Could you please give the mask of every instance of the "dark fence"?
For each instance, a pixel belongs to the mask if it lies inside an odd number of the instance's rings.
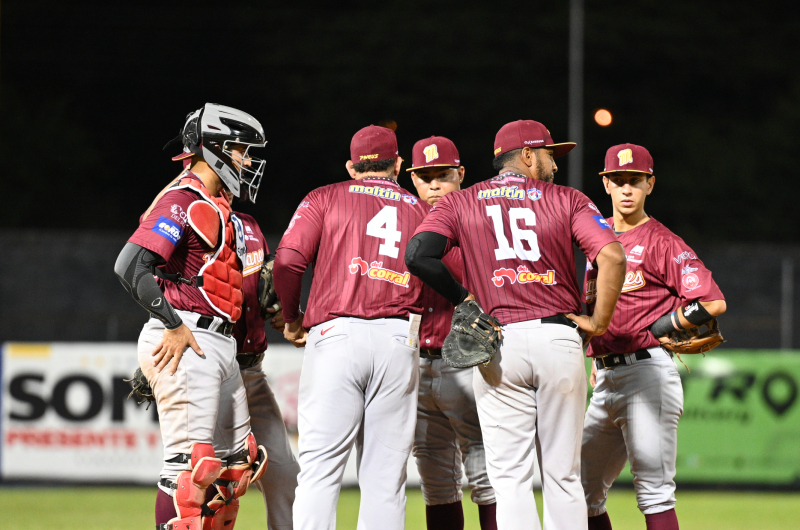
[[[0,262],[0,341],[135,341],[147,315],[125,292],[112,272],[115,260],[129,233],[94,231],[22,231],[2,230],[0,234],[0,246],[3,250],[3,258]],[[712,271],[728,302],[728,312],[719,320],[729,348],[774,349],[784,347],[800,348],[800,333],[793,333],[800,323],[797,299],[800,289],[793,287],[800,268],[800,247],[749,244],[695,247],[700,257]],[[277,245],[280,235],[267,236],[271,250]],[[279,342],[283,338],[268,328],[268,339]],[[304,280],[304,298],[310,286],[310,273]]]

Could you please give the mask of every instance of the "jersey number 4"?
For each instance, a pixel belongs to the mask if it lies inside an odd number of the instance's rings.
[[[397,258],[399,254],[399,243],[402,237],[401,231],[397,230],[397,208],[393,206],[384,206],[382,210],[371,219],[367,224],[366,234],[383,240],[379,247],[378,254],[388,256],[393,258]]]
[[[522,260],[537,261],[541,257],[536,234],[533,230],[519,228],[518,221],[522,220],[526,226],[536,226],[536,214],[529,208],[510,208],[508,212],[513,243],[513,249],[509,244],[508,240],[505,235],[503,217],[500,205],[486,205],[486,213],[492,220],[498,247],[494,250],[496,259],[501,260],[518,258]],[[523,241],[528,243],[529,249],[524,248]]]

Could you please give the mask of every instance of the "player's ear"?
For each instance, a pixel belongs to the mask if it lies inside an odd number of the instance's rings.
[[[356,179],[356,173],[353,166],[353,162],[349,159],[346,163],[346,169],[352,179]]]
[[[607,194],[610,195],[609,184],[609,179],[605,176],[603,176],[603,182],[604,188]]]
[[[396,180],[398,179],[401,172],[402,162],[403,164],[403,160],[402,158],[398,156],[395,162],[394,172],[395,174]]]
[[[463,183],[464,178],[465,174],[465,167],[463,166],[458,167],[459,184]]]
[[[522,162],[528,167],[532,167],[536,162],[536,155],[535,150],[528,147],[521,148],[520,155],[519,155]]]
[[[655,178],[652,174],[650,177],[646,179],[647,185],[647,190],[646,194],[649,195],[652,193],[654,186],[655,182]]]

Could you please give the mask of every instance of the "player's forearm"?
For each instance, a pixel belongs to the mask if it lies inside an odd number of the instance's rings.
[[[598,272],[596,284],[597,288],[597,296],[592,318],[597,325],[597,329],[601,334],[605,332],[611,320],[624,283],[626,271],[626,259],[622,246],[618,243],[611,243],[602,248],[596,258]]]
[[[153,276],[156,265],[164,260],[159,256],[146,248],[129,242],[123,248],[116,261],[114,270],[123,286],[140,305],[165,324],[166,329],[175,329],[181,325],[182,321],[164,295]]]
[[[299,252],[290,248],[279,248],[276,252],[273,274],[276,294],[282,305],[284,319],[287,324],[294,323],[300,315],[300,299],[302,288],[302,278],[308,264],[304,256]]]
[[[659,318],[650,328],[652,333],[658,337],[672,332],[701,326],[705,324],[726,311],[726,302],[723,300],[716,300],[707,302],[694,300],[688,303],[685,307],[681,307]]]
[[[454,305],[461,303],[469,296],[469,292],[453,276],[442,260],[447,247],[447,237],[433,232],[424,232],[417,235],[409,242],[405,256],[405,261],[409,271]]]

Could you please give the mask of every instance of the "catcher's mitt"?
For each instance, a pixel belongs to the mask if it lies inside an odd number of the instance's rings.
[[[135,396],[138,404],[143,404],[146,400],[148,403],[146,410],[150,408],[149,407],[155,400],[152,389],[142,371],[141,368],[137,368],[132,378],[124,381],[131,382],[132,392],[128,395],[128,399]]]
[[[502,332],[499,322],[493,317],[483,312],[479,305],[474,301],[465,301],[456,306],[452,319],[451,330],[445,340],[442,349],[442,357],[449,366],[457,368],[465,368],[487,363],[492,360],[502,339]]]
[[[705,325],[679,331],[675,331],[659,338],[662,347],[677,354],[703,354],[709,351],[723,343],[724,339],[720,332],[716,318],[714,318]],[[707,331],[701,332],[702,327],[707,327]]]
[[[271,319],[275,313],[268,313],[267,309],[272,309],[279,310],[280,307],[275,290],[273,276],[274,256],[268,255],[264,260],[261,268],[257,291],[259,304],[261,308],[261,316],[266,320]]]

